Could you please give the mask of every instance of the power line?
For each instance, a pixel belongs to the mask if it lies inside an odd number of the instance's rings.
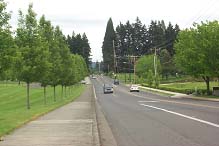
[[[206,5],[201,9],[199,11],[196,15],[187,22],[185,26],[189,25],[188,24],[196,22],[200,20],[212,7],[213,6],[215,6],[215,2],[216,4],[217,0],[211,0],[211,3],[210,1],[206,7]]]

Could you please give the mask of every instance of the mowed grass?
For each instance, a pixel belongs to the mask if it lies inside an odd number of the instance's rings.
[[[29,121],[34,119],[50,111],[68,103],[72,101],[77,97],[84,91],[85,87],[86,86],[80,85],[76,85],[71,87],[71,89],[67,88],[66,97],[61,98],[61,86],[57,86],[56,89],[56,102],[54,102],[53,97],[53,88],[51,87],[47,87],[47,103],[45,106],[44,101],[43,88],[37,87],[39,88],[31,88],[30,91],[30,99],[31,109],[27,110],[26,105],[26,88],[25,84],[19,86],[18,84],[11,83],[9,84],[0,84],[0,137],[6,134],[7,134],[16,128],[28,122]]]
[[[185,82],[183,83],[176,83],[164,84],[160,84],[160,87],[167,88],[167,89],[170,88],[170,89],[183,90],[183,91],[189,89],[193,90],[198,89],[196,90],[200,89],[204,89],[202,90],[206,89],[206,85],[205,82]],[[217,82],[210,82],[210,88],[212,91],[212,87],[217,86],[219,86],[219,83]]]
[[[159,88],[160,89],[171,91],[183,93],[188,93],[188,91],[191,91],[195,93],[196,92],[201,90],[205,90],[206,92],[206,86],[205,82],[187,82],[183,83],[178,83],[162,84],[160,85]],[[195,94],[193,95],[209,98],[219,98],[218,96],[208,95],[207,96],[205,91],[205,94]],[[218,87],[219,85],[219,83],[217,82],[210,82],[210,89],[212,93],[213,87],[217,86],[215,87]]]

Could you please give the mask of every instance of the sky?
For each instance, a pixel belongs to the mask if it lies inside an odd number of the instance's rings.
[[[110,17],[113,19],[114,29],[120,22],[125,23],[128,19],[131,23],[135,22],[137,15],[144,25],[148,26],[152,20],[164,20],[167,25],[170,21],[173,25],[178,24],[182,30],[183,29],[191,27],[194,22],[201,23],[199,22],[204,21],[219,20],[219,0],[5,0],[7,3],[7,10],[12,12],[12,17],[10,23],[15,31],[17,26],[18,12],[19,9],[26,13],[29,3],[33,3],[33,8],[36,13],[38,19],[44,14],[47,20],[50,20],[54,26],[59,25],[65,35],[72,35],[73,30],[76,34],[85,32],[89,40],[90,45],[91,49],[91,55],[92,61],[102,61],[102,45],[105,33],[107,22]]]

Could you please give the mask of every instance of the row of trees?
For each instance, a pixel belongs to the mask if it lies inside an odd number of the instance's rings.
[[[114,54],[113,49],[115,49],[117,68],[119,68],[120,72],[127,72],[126,68],[129,68],[128,64],[124,64],[124,62],[130,62],[129,56],[136,56],[149,55],[154,53],[155,48],[157,48],[157,52],[156,52],[161,60],[161,64],[165,64],[165,70],[163,70],[163,75],[167,75],[167,73],[172,72],[176,70],[173,66],[173,56],[175,52],[173,48],[173,45],[176,39],[177,35],[180,30],[178,25],[173,26],[169,21],[167,27],[163,20],[161,21],[152,21],[148,28],[142,23],[137,16],[136,22],[131,24],[128,20],[125,25],[121,23],[116,27],[116,31],[114,31],[113,23],[111,17],[108,21],[106,31],[102,48],[103,56],[104,70],[105,72],[110,71],[114,71]]]
[[[39,82],[44,88],[44,92],[45,104],[46,102],[46,88],[49,84],[54,87],[54,101],[56,101],[56,96],[55,89],[57,85],[61,85],[64,87],[72,85],[78,82],[84,78],[88,73],[87,66],[85,60],[81,56],[72,54],[71,53],[65,37],[62,32],[59,26],[54,27],[48,19],[47,21],[44,15],[37,22],[36,15],[37,15],[33,10],[33,6],[31,3],[26,14],[21,11],[19,13],[18,25],[14,38],[12,35],[8,21],[10,20],[10,14],[6,10],[6,3],[2,0],[0,0],[0,17],[1,15],[0,24],[0,75],[2,80],[15,80],[22,81],[26,82],[27,86],[27,108],[30,109],[29,91],[31,82]]]
[[[88,67],[91,63],[91,59],[90,56],[91,50],[88,39],[85,33],[84,32],[82,36],[81,34],[76,34],[73,32],[72,36],[67,35],[67,42],[69,46],[71,53],[81,55],[85,60]]]
[[[114,32],[113,25],[111,18],[108,22],[105,35],[102,49],[103,53],[104,72],[111,71],[117,72],[114,66],[124,68],[125,70],[120,69],[120,73],[122,71],[127,72],[127,69],[132,72],[131,67],[133,70],[133,62],[132,58],[141,57],[137,62],[136,68],[136,72],[139,77],[151,79],[153,77],[156,83],[157,78],[154,78],[155,70],[154,61],[156,60],[157,73],[161,72],[164,76],[168,76],[171,72],[174,73],[179,71],[196,77],[202,78],[206,82],[207,92],[210,95],[210,80],[219,77],[219,48],[218,50],[219,42],[219,22],[217,21],[196,24],[191,28],[180,31],[178,25],[173,26],[170,22],[166,28],[164,21],[152,21],[147,30],[145,25],[142,25],[141,21],[137,18],[135,23],[130,24],[129,20],[126,24],[120,24]],[[155,50],[158,57],[151,55],[149,55],[155,53]],[[114,49],[116,53],[114,55]],[[114,61],[115,57],[117,61]]]

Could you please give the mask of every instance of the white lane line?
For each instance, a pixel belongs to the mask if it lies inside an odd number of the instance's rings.
[[[191,120],[198,121],[198,122],[213,126],[219,128],[219,125],[217,124],[206,121],[200,119],[185,115],[175,112],[164,109],[157,107],[144,104],[139,104],[146,107],[148,107],[159,110],[169,113],[183,117]]]
[[[137,101],[141,103],[144,102],[155,103],[160,101]]]
[[[93,84],[93,91],[95,99],[97,100],[97,98],[94,86]]]
[[[152,100],[156,100],[157,101],[170,103],[175,104],[189,105],[193,106],[202,107],[210,108],[219,109],[219,107],[217,106],[212,106],[200,104],[196,104],[185,102],[181,102],[168,100],[156,99],[152,98],[139,95],[130,93],[122,90],[119,90],[127,94],[134,96],[139,97],[143,99]]]

